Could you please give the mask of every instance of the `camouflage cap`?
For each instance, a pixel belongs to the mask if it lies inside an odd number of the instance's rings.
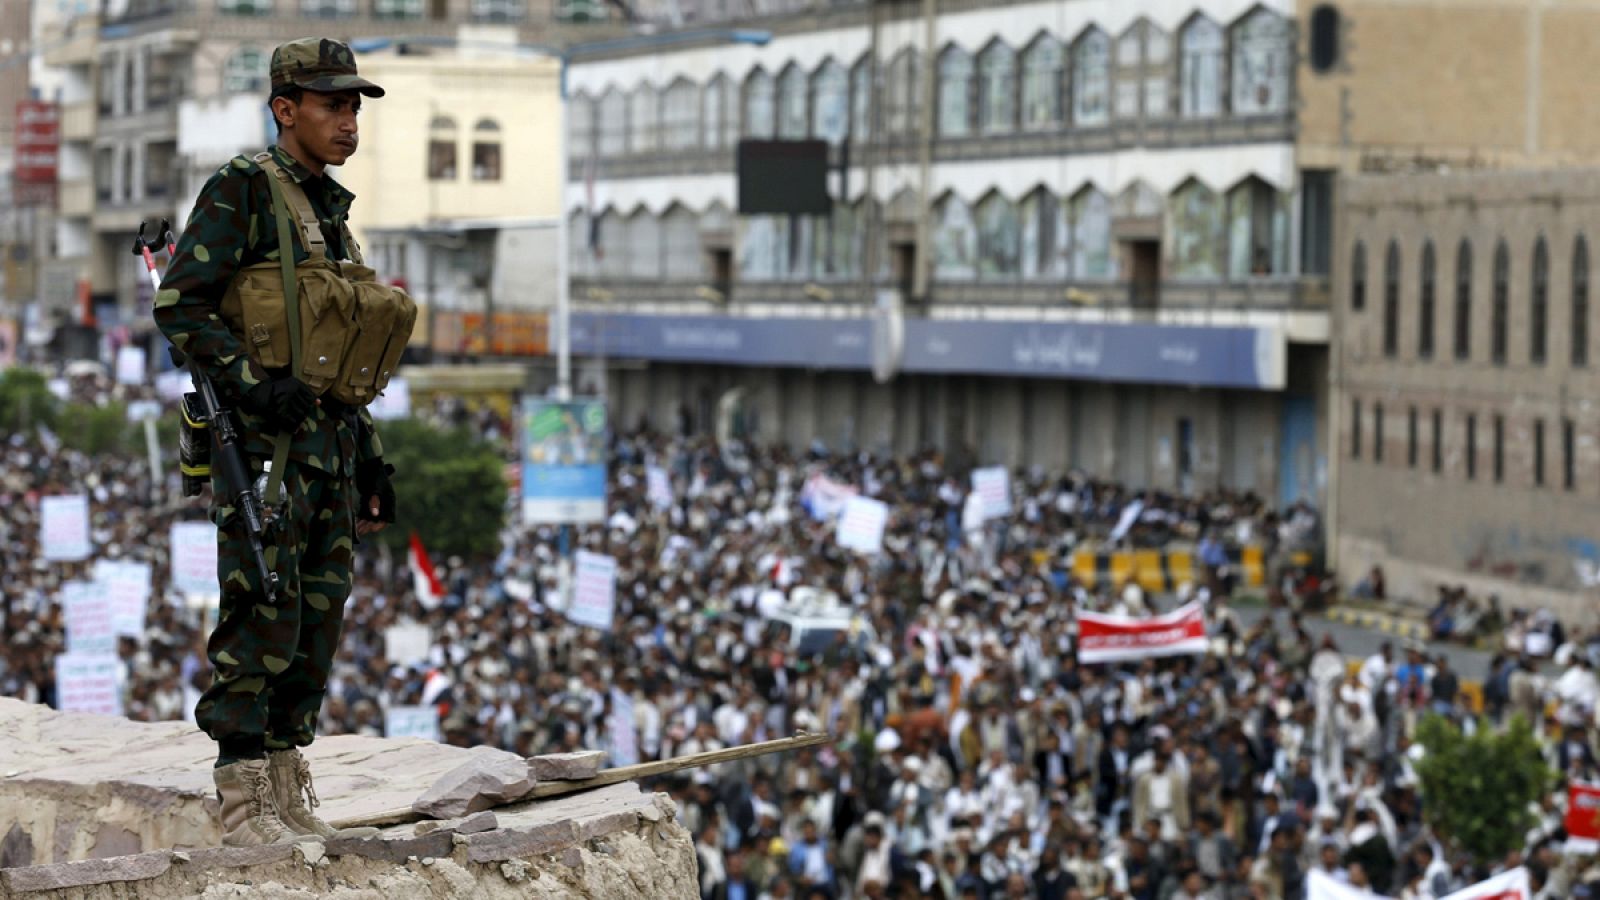
[[[385,96],[382,88],[358,76],[354,54],[349,45],[341,41],[323,38],[304,38],[280,45],[273,51],[270,68],[271,86],[274,93],[285,87],[296,86],[309,90],[324,92],[359,90],[363,95],[375,98]]]

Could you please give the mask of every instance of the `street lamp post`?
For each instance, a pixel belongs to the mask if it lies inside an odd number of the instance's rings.
[[[566,201],[570,150],[566,118],[567,96],[567,70],[573,58],[645,48],[694,43],[766,45],[772,38],[771,31],[750,29],[714,29],[633,36],[575,45],[563,48],[537,44],[499,44],[432,37],[356,39],[349,44],[356,52],[370,52],[398,44],[413,44],[507,51],[558,60],[559,64],[559,129],[558,194],[560,203],[557,232],[556,341],[557,373],[556,398],[568,401],[572,395],[571,371],[570,224]]]

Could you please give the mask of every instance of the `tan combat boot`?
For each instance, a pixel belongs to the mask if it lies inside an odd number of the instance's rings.
[[[218,792],[224,846],[247,846],[294,842],[314,839],[295,833],[280,818],[272,793],[267,759],[241,761],[213,770],[213,779]]]
[[[324,840],[332,838],[368,838],[379,834],[376,827],[337,829],[317,817],[311,810],[320,805],[314,789],[309,763],[297,748],[268,753],[269,771],[273,795],[282,820],[287,827],[295,833]]]

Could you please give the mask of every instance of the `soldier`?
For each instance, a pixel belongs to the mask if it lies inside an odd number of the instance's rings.
[[[302,39],[279,46],[272,54],[270,107],[278,129],[278,142],[265,153],[235,158],[209,179],[202,189],[154,303],[154,319],[173,344],[208,376],[237,418],[247,465],[258,475],[275,468],[285,498],[267,532],[267,560],[279,577],[278,604],[268,606],[240,517],[232,507],[213,502],[212,517],[219,527],[220,617],[207,645],[214,680],[196,706],[196,723],[220,745],[213,776],[219,796],[225,845],[245,845],[368,835],[376,829],[337,831],[312,814],[317,802],[303,748],[313,741],[351,585],[352,553],[358,537],[376,533],[395,520],[395,496],[373,421],[365,409],[335,400],[296,377],[301,368],[264,364],[259,331],[250,340],[225,306],[246,266],[273,271],[283,251],[273,193],[299,187],[305,198],[285,220],[296,223],[292,250],[296,265],[307,263],[310,245],[331,260],[360,259],[346,220],[354,196],[324,171],[345,162],[358,148],[357,115],[364,97],[382,97],[384,90],[360,77],[349,46],[328,39]],[[287,443],[286,465],[268,466],[279,443]],[[268,184],[275,172],[283,187]]]

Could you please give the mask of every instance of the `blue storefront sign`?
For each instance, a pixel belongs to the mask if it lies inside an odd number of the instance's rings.
[[[1089,322],[909,320],[905,322],[903,355],[899,370],[906,373],[994,375],[1276,390],[1285,386],[1284,337],[1276,329]],[[873,321],[865,318],[824,319],[575,314],[573,325],[573,353],[649,360],[754,366],[869,369],[872,361]]]

